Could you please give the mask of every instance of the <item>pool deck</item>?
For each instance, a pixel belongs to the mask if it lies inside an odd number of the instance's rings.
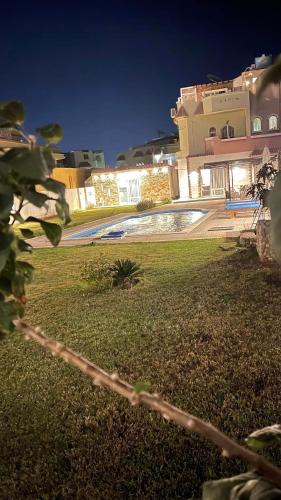
[[[253,210],[239,212],[235,218],[231,218],[230,214],[224,212],[225,200],[211,200],[205,201],[200,200],[196,201],[165,205],[155,210],[183,209],[184,208],[190,209],[195,208],[205,210],[209,212],[198,221],[181,232],[175,233],[167,233],[132,236],[126,236],[125,238],[114,240],[102,240],[96,237],[89,237],[70,239],[66,239],[72,234],[107,223],[119,220],[134,214],[118,215],[72,227],[64,230],[60,246],[73,246],[86,245],[94,242],[97,244],[109,244],[139,242],[154,242],[184,240],[190,240],[216,238],[233,238],[238,237],[241,231],[250,229],[253,221]],[[44,248],[51,247],[51,245],[45,236],[38,236],[29,241],[34,248]]]

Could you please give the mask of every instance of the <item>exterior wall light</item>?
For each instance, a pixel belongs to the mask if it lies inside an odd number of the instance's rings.
[[[154,169],[152,170],[153,174],[157,174],[158,172],[158,168],[154,167],[156,168],[152,168]]]
[[[167,174],[168,172],[168,168],[169,167],[166,166],[162,167],[161,171],[163,174]]]

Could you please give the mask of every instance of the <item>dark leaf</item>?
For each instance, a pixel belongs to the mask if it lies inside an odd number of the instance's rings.
[[[17,298],[20,298],[25,295],[25,280],[26,282],[25,276],[21,273],[16,271],[13,276],[11,282],[11,286],[13,295]]]
[[[4,294],[8,295],[12,293],[11,285],[11,281],[10,279],[5,277],[1,277],[0,280],[0,291]],[[1,297],[0,295],[0,299],[1,301]]]
[[[248,438],[245,440],[248,446],[255,449],[262,449],[266,447],[270,446],[274,444],[281,444],[281,425],[273,425],[256,431],[250,434]]]
[[[27,252],[31,253],[33,249],[32,246],[22,239],[18,238],[18,247],[19,251],[23,252]]]
[[[62,228],[61,226],[57,224],[44,221],[35,217],[28,217],[25,222],[36,222],[40,224],[46,236],[52,244],[52,245],[57,246],[59,243],[61,239],[62,232]]]
[[[5,182],[0,181],[0,194],[11,195],[13,195],[14,192],[12,186],[11,186],[4,181]]]
[[[5,266],[10,253],[10,246],[14,238],[12,234],[1,234],[0,241],[0,272]]]
[[[50,124],[43,127],[35,129],[48,144],[56,144],[62,140],[63,136],[63,131],[60,125],[56,124]]]
[[[29,230],[31,229],[25,228],[20,228],[20,230],[24,238],[29,239],[27,238],[32,238],[34,235],[33,231]]]
[[[3,161],[0,161],[0,176],[1,180],[5,179],[6,180],[11,171],[11,168],[9,164]],[[3,155],[2,158],[3,160]]]
[[[58,200],[56,203],[56,210],[59,217],[63,220],[64,224],[68,224],[71,220],[69,212],[69,207],[66,201],[64,200]]]
[[[22,192],[23,197],[35,206],[39,208],[43,207],[46,202],[47,202],[49,198],[46,194],[38,192],[34,189],[35,190],[29,190],[24,188],[23,187]]]
[[[24,121],[25,117],[25,113],[23,103],[19,101],[12,101],[10,102],[1,104],[0,107],[0,117],[3,122],[5,122],[15,124],[22,124]]]
[[[14,199],[13,194],[9,194],[9,190],[7,186],[7,194],[1,194],[0,192],[0,220],[7,219],[5,218],[9,217],[11,211],[14,203]]]
[[[23,312],[23,308],[21,304],[14,300],[4,302],[3,300],[0,300],[0,332],[5,333],[10,332],[14,330],[13,320],[17,318],[22,316]]]
[[[66,195],[65,194],[65,184],[59,181],[55,180],[51,178],[49,178],[40,184],[46,189],[46,190],[51,191],[62,196]]]
[[[37,147],[36,149],[30,150],[24,148],[20,148],[20,151],[13,159],[9,160],[9,164],[14,171],[18,174],[19,178],[31,180],[35,182],[39,183],[47,178],[49,174],[49,170],[43,154],[41,148]]]
[[[42,151],[43,155],[49,171],[50,174],[54,168],[56,164],[55,161],[52,151],[49,148],[45,147]]]
[[[17,260],[16,263],[16,268],[18,272],[22,274],[25,278],[27,283],[30,283],[32,280],[34,269],[34,267],[30,264],[28,262]]]

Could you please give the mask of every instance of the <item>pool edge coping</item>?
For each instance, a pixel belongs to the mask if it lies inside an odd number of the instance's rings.
[[[146,211],[139,214],[137,212],[133,212],[129,214],[118,219],[116,215],[117,222],[121,223],[132,218],[142,218],[146,216],[164,213],[183,212],[194,211],[199,212],[203,212],[202,217],[197,221],[193,223],[185,229],[181,231],[177,232],[166,232],[146,234],[134,235],[126,235],[125,238],[143,237],[147,237],[172,234],[175,235],[185,234],[196,228],[200,223],[206,220],[209,216],[213,215],[217,211],[214,209],[186,208],[180,208],[178,209],[173,208],[165,210]],[[82,236],[78,237],[74,237],[74,235],[84,232],[83,230],[81,231],[74,231],[68,234],[63,237],[63,241],[80,240],[85,240],[100,241],[102,237],[98,237],[96,233],[89,235]],[[115,217],[114,219],[103,224],[92,225],[92,229],[96,228],[103,229],[109,228],[113,225],[115,225],[111,223],[115,222]],[[85,231],[91,231],[91,226],[87,230],[85,227]],[[106,241],[105,237],[102,241]]]

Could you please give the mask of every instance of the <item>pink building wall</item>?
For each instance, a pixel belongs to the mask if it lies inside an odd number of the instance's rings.
[[[259,135],[247,137],[227,139],[221,139],[217,137],[205,138],[206,149],[206,153],[215,155],[236,153],[249,151],[260,150],[262,151],[265,146],[266,146],[271,150],[275,151],[279,149],[281,150],[281,133],[272,133],[274,134]]]

